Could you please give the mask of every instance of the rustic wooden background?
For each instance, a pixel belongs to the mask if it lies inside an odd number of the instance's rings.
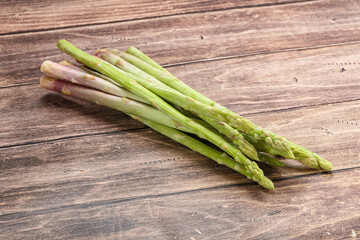
[[[360,2],[356,0],[251,0],[243,1],[201,0],[69,1],[45,1],[5,0],[0,3],[0,239],[311,239],[360,239],[360,36]],[[309,148],[333,162],[335,169],[331,174],[306,169],[293,161],[287,161],[284,168],[264,168],[267,175],[275,181],[276,191],[267,191],[234,172],[209,160],[164,137],[121,113],[89,103],[64,97],[41,89],[38,84],[41,61],[48,60],[57,61],[68,58],[56,48],[56,42],[63,37],[90,53],[103,46],[124,49],[133,45],[144,51],[194,88],[258,124]]]

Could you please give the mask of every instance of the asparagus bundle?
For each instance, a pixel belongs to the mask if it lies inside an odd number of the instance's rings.
[[[246,138],[260,150],[271,153],[276,155],[280,155],[286,158],[296,159],[306,166],[317,169],[323,169],[329,171],[333,169],[331,163],[322,158],[303,147],[289,141],[282,137],[256,126],[248,121],[247,123],[255,129],[248,131],[243,131]],[[127,61],[131,63],[135,66],[166,84],[183,93],[209,105],[224,108],[190,87],[178,79],[169,72],[163,68],[149,57],[134,47],[130,47],[126,53],[112,49],[108,50],[119,56],[123,61]],[[105,61],[108,57],[104,57]],[[240,115],[239,118],[244,119]],[[241,131],[241,127],[237,129]],[[230,112],[231,114],[236,115],[236,114]],[[236,123],[234,127],[237,127]]]
[[[256,126],[247,119],[236,114],[199,93],[175,77],[139,50],[133,47],[129,48],[126,53],[111,49],[98,50],[93,56],[83,52],[65,40],[60,40],[57,47],[84,65],[74,64],[64,61],[59,64],[47,61],[42,64],[41,71],[50,76],[41,78],[40,85],[44,88],[83,99],[124,112],[134,119],[138,120],[158,132],[214,160],[219,163],[227,166],[255,181],[265,188],[270,189],[274,188],[273,184],[254,161],[250,160],[260,161],[273,166],[283,166],[283,163],[271,155],[278,155],[286,158],[295,159],[309,167],[327,170],[332,170],[331,163],[321,158],[307,149],[289,141],[282,137]],[[191,137],[187,133],[195,134],[200,138],[207,140],[223,151],[219,151]]]

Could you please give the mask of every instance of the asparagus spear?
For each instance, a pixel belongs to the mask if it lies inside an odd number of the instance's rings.
[[[253,162],[244,156],[241,152],[215,133],[180,113],[159,97],[139,84],[133,79],[120,72],[116,67],[104,61],[99,58],[85,53],[65,40],[59,40],[57,44],[60,50],[71,56],[85,65],[113,79],[128,90],[142,98],[152,103],[152,105],[168,115],[185,127],[194,131],[198,137],[205,139],[217,146],[221,149],[226,152],[245,167],[246,171],[252,174],[252,180],[259,182],[268,181],[261,170],[255,162]]]
[[[250,140],[251,143],[257,142],[261,147],[261,148],[272,154],[279,155],[288,158],[280,149],[286,149],[290,148],[293,153],[294,158],[305,165],[311,168],[320,168],[328,171],[332,170],[332,166],[330,162],[320,157],[319,156],[303,147],[289,141],[268,131],[259,129],[260,131],[257,130],[251,133],[246,133],[253,141]],[[112,50],[133,64],[151,75],[156,77],[174,88],[187,95],[192,96],[199,101],[206,102],[211,105],[215,105],[210,102],[208,98],[200,94],[198,96],[196,91],[184,83],[180,84],[178,79],[142,52],[134,47],[130,47],[127,51],[128,54],[121,53],[120,51]],[[264,138],[260,135],[269,136]],[[129,54],[133,55],[130,58]],[[260,141],[264,141],[261,144]]]
[[[219,108],[214,108],[191,98],[191,101],[185,101],[190,98],[175,90],[133,65],[124,60],[120,57],[105,49],[101,49],[96,52],[95,55],[118,67],[142,85],[163,97],[167,100],[182,107],[187,108],[202,118],[225,135],[230,134],[229,138],[233,139],[233,143],[247,156],[255,160],[259,160],[257,153],[253,146],[249,143],[239,134],[233,134],[235,131],[223,121],[226,114]],[[216,118],[218,120],[212,121],[210,117]],[[214,110],[220,110],[220,112],[214,112]],[[175,99],[174,95],[178,96]]]
[[[253,180],[252,174],[248,172],[244,166],[229,157],[224,153],[222,153],[191,137],[175,129],[175,128],[183,131],[187,131],[187,129],[183,127],[165,114],[154,108],[148,105],[124,98],[122,98],[105,93],[51,77],[47,76],[40,79],[40,84],[43,88],[89,101],[121,111],[142,122],[155,130],[196,151],[214,160],[220,164],[227,166]],[[262,181],[258,183],[268,189],[273,189],[274,187],[271,181],[266,178]],[[159,124],[161,123],[166,125]]]
[[[235,161],[229,157],[224,153],[222,153],[195,139],[191,137],[186,134],[176,130],[149,120],[135,116],[129,115],[133,118],[140,121],[151,128],[160,133],[182,144],[199,153],[212,159],[218,163],[226,166],[244,175],[249,179],[252,179],[252,176],[246,170],[243,165]],[[265,181],[258,183],[262,186],[267,189],[274,189],[273,183],[269,180]]]

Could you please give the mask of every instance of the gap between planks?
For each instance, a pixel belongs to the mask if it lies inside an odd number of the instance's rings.
[[[71,136],[67,136],[59,138],[50,139],[39,141],[33,141],[16,144],[0,146],[0,150],[3,149],[33,145],[46,143],[59,141],[69,139],[80,138],[92,136],[110,135],[127,133],[138,132],[149,130],[151,130],[152,129],[146,126],[145,127],[129,129],[119,131],[107,132],[101,132],[85,134],[75,135]],[[342,101],[332,102],[317,104],[312,104],[295,107],[286,108],[269,110],[270,111],[263,111],[248,113],[245,115],[252,115],[265,113],[278,112],[292,111],[293,110],[307,108],[337,104],[360,101],[360,97],[356,99],[346,100]],[[226,104],[225,107],[227,106]]]
[[[256,8],[277,6],[295,4],[313,2],[317,0],[293,0],[295,1],[288,0],[290,1],[275,3],[270,3],[258,4],[243,6],[223,8],[208,10],[191,11],[182,13],[168,14],[163,15],[159,16],[152,16],[146,17],[112,21],[95,23],[75,25],[60,27],[48,28],[44,29],[32,30],[19,31],[4,33],[0,33],[0,37],[12,36],[14,35],[29,34],[43,32],[63,30],[70,29],[74,29],[84,27],[98,26],[107,25],[118,23],[138,21],[154,19],[166,18],[175,16],[179,16],[197,14],[213,12],[218,12],[239,9]]]
[[[242,186],[255,186],[258,184],[254,182],[248,182],[242,183],[230,184],[219,186],[200,188],[182,191],[176,192],[151,195],[140,196],[129,198],[116,199],[87,203],[76,204],[68,205],[57,207],[38,210],[23,212],[12,213],[0,215],[0,221],[8,221],[13,219],[17,219],[27,217],[59,212],[70,210],[81,209],[86,209],[96,207],[112,205],[140,200],[149,199],[155,199],[170,196],[206,191],[210,191],[219,189],[223,189]],[[331,172],[318,172],[293,176],[272,179],[273,182],[279,182],[288,180],[304,178],[324,174],[334,174],[342,172],[346,172],[355,170],[360,169],[360,165],[356,167],[345,168],[334,170]],[[262,191],[268,191],[267,189]]]
[[[292,52],[297,52],[318,49],[335,47],[340,46],[355,45],[360,43],[360,40],[355,40],[357,41],[352,41],[336,43],[326,44],[304,47],[287,48],[269,51],[263,51],[245,54],[236,55],[232,55],[219,57],[214,58],[200,59],[184,62],[181,62],[161,65],[164,67],[170,68],[173,67],[188,65],[200,63],[214,62],[219,61],[231,59],[243,58],[255,56],[275,54],[279,53]],[[2,89],[25,86],[34,85],[38,84],[38,82],[31,82],[29,83],[19,84],[4,86],[0,86],[0,90]],[[88,50],[84,50],[82,51],[86,51]]]

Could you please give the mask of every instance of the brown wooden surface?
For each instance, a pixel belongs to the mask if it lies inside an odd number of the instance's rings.
[[[246,1],[139,1],[67,1],[61,4],[47,1],[13,1],[0,3],[0,97],[0,239],[350,239],[359,239],[360,233],[360,171],[360,86],[359,81],[360,53],[360,5],[358,1],[274,1],[268,0]],[[193,87],[258,124],[307,147],[333,162],[336,171],[328,175],[304,168],[294,161],[286,161],[287,167],[276,169],[263,166],[266,175],[275,181],[276,191],[266,191],[232,171],[163,137],[121,113],[85,102],[46,92],[38,87],[39,65],[46,59],[57,61],[67,57],[56,48],[56,41],[64,37],[87,51],[92,52],[101,47],[115,47],[121,49],[135,45],[161,63],[169,66],[169,70]]]

